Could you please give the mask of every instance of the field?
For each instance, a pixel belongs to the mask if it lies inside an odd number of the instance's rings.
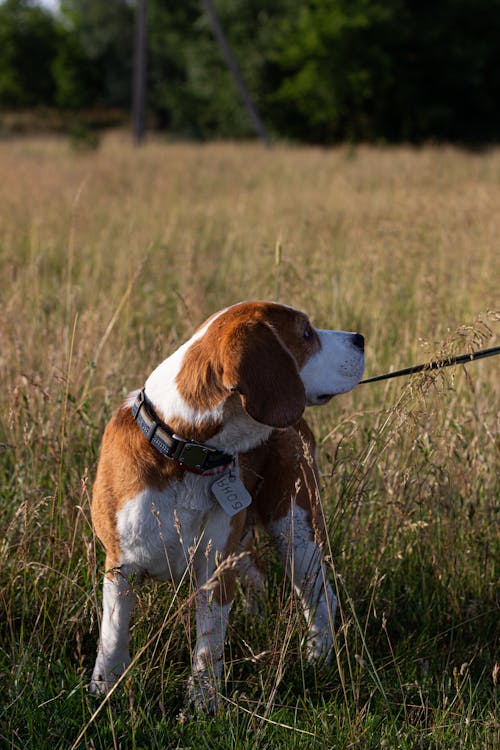
[[[381,384],[364,385],[307,414],[319,441],[324,507],[330,529],[329,566],[341,603],[336,622],[336,664],[330,669],[313,669],[302,660],[303,624],[296,601],[271,554],[267,589],[254,608],[239,589],[229,630],[222,708],[214,718],[182,714],[193,636],[188,591],[150,584],[141,590],[133,629],[133,652],[138,655],[122,688],[104,702],[86,691],[96,650],[103,554],[90,525],[91,488],[103,426],[126,392],[141,385],[152,367],[180,344],[209,313],[242,299],[271,297],[306,310],[318,326],[362,331],[367,339],[367,376],[452,354],[498,344],[500,257],[500,149],[477,154],[436,147],[314,149],[231,144],[191,145],[153,141],[135,151],[124,135],[112,134],[95,150],[74,150],[65,140],[35,138],[0,142],[1,383],[0,402],[0,745],[13,749],[140,748],[348,748],[422,750],[493,749],[500,744],[497,695],[500,668],[494,651],[498,634],[499,362],[497,358]]]

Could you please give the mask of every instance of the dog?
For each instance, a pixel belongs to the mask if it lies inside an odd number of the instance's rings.
[[[216,709],[226,630],[238,572],[236,563],[224,565],[224,561],[240,561],[240,573],[255,582],[262,575],[243,552],[251,524],[258,521],[267,529],[301,602],[308,628],[307,656],[310,661],[332,659],[332,626],[338,601],[327,578],[321,545],[325,529],[318,496],[318,474],[314,437],[303,417],[305,406],[326,404],[334,396],[351,390],[362,377],[364,366],[364,337],[359,333],[314,329],[305,313],[275,302],[251,301],[237,304],[212,315],[193,335],[150,374],[143,389],[131,393],[110,420],[104,432],[92,499],[92,517],[95,530],[106,551],[102,614],[98,652],[90,686],[93,693],[107,693],[130,664],[129,627],[137,584],[146,575],[158,580],[178,583],[188,572],[196,587],[196,641],[188,690],[189,699],[197,708],[212,711]]]

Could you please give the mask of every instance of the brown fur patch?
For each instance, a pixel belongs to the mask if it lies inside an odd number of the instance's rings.
[[[240,456],[241,476],[247,488],[253,495],[253,508],[264,525],[285,516],[290,510],[291,498],[295,497],[297,504],[307,511],[312,527],[319,542],[324,536],[324,527],[319,500],[318,483],[319,479],[315,459],[315,443],[313,435],[305,420],[301,419],[297,424],[285,430],[275,430],[264,444],[247,453]]]
[[[222,572],[214,590],[214,596],[218,604],[223,606],[233,600],[235,584],[238,573],[238,568],[236,563]],[[223,553],[224,558],[237,553],[242,535],[246,519],[246,509],[232,517],[230,523],[231,529]]]

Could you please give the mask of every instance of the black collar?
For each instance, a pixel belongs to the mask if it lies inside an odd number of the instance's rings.
[[[157,415],[151,402],[147,397],[143,388],[139,393],[132,407],[132,416],[150,444],[154,446],[165,457],[175,462],[185,470],[202,475],[218,474],[234,461],[234,457],[215,448],[195,441],[189,441],[173,433],[163,421]]]

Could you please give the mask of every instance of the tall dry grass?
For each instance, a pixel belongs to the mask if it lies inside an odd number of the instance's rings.
[[[301,662],[299,640],[305,635],[292,593],[271,563],[269,588],[257,619],[245,616],[243,592],[235,609],[227,657],[227,714],[213,724],[175,723],[189,660],[190,614],[185,593],[146,588],[141,594],[134,633],[135,650],[145,649],[122,694],[98,706],[84,692],[97,640],[98,582],[103,558],[89,523],[89,495],[102,426],[125,392],[142,384],[148,372],[214,310],[245,298],[274,298],[307,310],[317,325],[363,331],[367,340],[367,373],[375,374],[444,353],[470,351],[497,342],[500,220],[500,150],[475,155],[448,148],[340,148],[331,150],[227,144],[191,145],[154,141],[135,151],[123,136],[113,134],[96,153],[74,153],[63,140],[31,139],[0,143],[1,389],[0,393],[1,569],[0,735],[12,747],[88,747],[246,746],[425,747],[495,747],[495,669],[498,479],[498,360],[490,360],[393,383],[363,386],[308,415],[319,439],[325,513],[331,530],[329,563],[341,603],[337,624],[337,666],[331,673],[312,672]]]

